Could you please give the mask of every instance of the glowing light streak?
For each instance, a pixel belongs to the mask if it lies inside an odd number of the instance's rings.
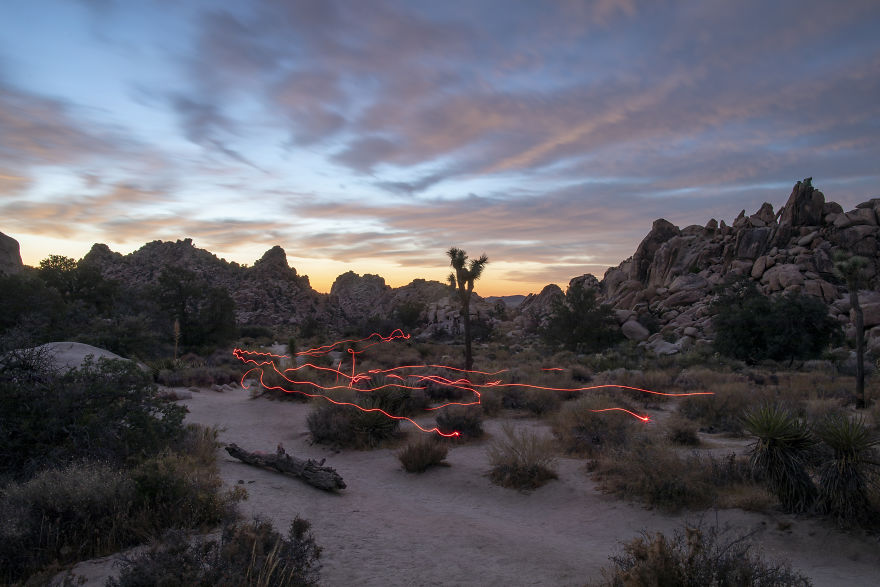
[[[479,406],[482,399],[480,389],[518,388],[551,392],[585,392],[611,388],[628,390],[665,397],[683,397],[712,395],[712,392],[693,392],[675,393],[661,392],[627,385],[607,384],[570,388],[545,386],[521,383],[505,383],[500,379],[491,379],[507,371],[506,369],[492,372],[462,369],[445,365],[430,364],[402,365],[384,369],[373,369],[357,372],[357,357],[370,347],[399,340],[408,340],[411,336],[396,328],[388,337],[375,333],[360,339],[348,339],[298,352],[294,356],[239,349],[233,349],[233,355],[247,365],[252,365],[240,379],[243,389],[249,389],[246,380],[252,372],[259,371],[259,383],[265,389],[300,394],[307,397],[320,398],[336,405],[347,406],[366,412],[380,413],[390,419],[408,422],[423,432],[434,433],[444,437],[459,437],[460,431],[443,432],[436,427],[426,428],[411,418],[390,413],[383,409],[335,399],[326,394],[337,391],[352,390],[362,393],[369,393],[387,389],[426,390],[429,384],[474,393],[474,401],[451,401],[425,408],[426,413],[452,406]],[[344,347],[351,358],[351,372],[343,372],[343,360],[339,360],[335,368],[306,363],[280,370],[276,362],[301,356],[317,358],[335,351]],[[328,386],[296,376],[304,368],[334,376],[334,385]],[[620,411],[647,424],[651,420],[649,415],[641,415],[622,407],[591,410],[597,412]],[[268,368],[293,388],[267,383],[264,376]],[[541,369],[546,372],[562,372],[564,368],[551,367]],[[448,372],[450,377],[437,373]],[[473,378],[486,379],[481,383]],[[355,350],[352,345],[359,345],[359,350]]]

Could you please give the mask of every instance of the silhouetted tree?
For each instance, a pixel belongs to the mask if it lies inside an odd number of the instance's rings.
[[[868,400],[865,389],[864,352],[865,348],[864,337],[864,322],[863,311],[859,302],[858,289],[864,279],[863,271],[869,262],[866,258],[839,251],[834,255],[834,264],[835,272],[845,280],[849,291],[850,304],[855,318],[856,352],[857,356],[856,367],[856,394],[863,406],[868,408]]]
[[[564,298],[553,301],[550,319],[540,333],[544,339],[551,344],[560,344],[572,351],[587,353],[601,352],[621,341],[623,337],[611,310],[610,306],[599,304],[596,295],[596,289],[575,285],[568,288]]]
[[[471,259],[469,263],[467,254],[462,250],[456,247],[452,247],[447,252],[455,272],[450,274],[448,279],[451,287],[456,291],[461,305],[461,313],[464,325],[465,347],[465,368],[468,370],[472,369],[473,363],[471,340],[470,300],[475,280],[479,279],[486,265],[489,261],[485,254],[481,255],[479,259]]]

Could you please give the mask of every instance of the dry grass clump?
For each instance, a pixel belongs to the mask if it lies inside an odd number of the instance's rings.
[[[448,454],[448,447],[441,441],[432,435],[428,436],[422,436],[417,440],[410,443],[397,453],[398,458],[406,471],[412,473],[421,473],[434,466],[450,466],[445,461]]]
[[[257,519],[249,523],[227,524],[223,529],[219,540],[192,538],[180,530],[169,531],[145,553],[129,558],[124,564],[118,579],[110,579],[106,585],[113,587],[139,587],[147,585],[181,586],[190,585],[251,585],[260,587],[279,586],[303,587],[317,585],[321,566],[319,562],[322,550],[315,542],[309,522],[297,516],[291,523],[286,537],[280,535],[269,522]]]
[[[686,459],[682,458],[668,446],[648,439],[643,439],[629,447],[616,449],[602,455],[593,465],[595,474],[603,490],[630,499],[637,499],[651,506],[658,507],[666,511],[677,511],[683,508],[704,508],[711,505],[715,493],[703,472]]]
[[[666,438],[672,443],[677,445],[694,447],[700,444],[697,427],[695,423],[675,413],[666,423]]]
[[[748,541],[749,535],[728,538],[725,531],[713,526],[706,528],[699,524],[695,527],[685,526],[684,531],[676,529],[671,538],[659,532],[653,535],[646,532],[624,545],[622,554],[610,556],[611,567],[602,569],[603,580],[599,585],[614,587],[641,585],[673,585],[683,587],[702,587],[708,585],[732,585],[746,587],[772,586],[779,587],[812,585],[808,578],[793,570],[788,563],[768,562],[752,551],[752,546]]]
[[[618,397],[612,398],[605,394],[593,393],[573,402],[567,402],[551,421],[552,432],[566,453],[587,456],[594,456],[607,449],[626,445],[633,436],[643,431],[643,423],[626,413],[618,411],[600,411],[615,408],[631,408],[624,398]]]
[[[538,488],[548,481],[557,477],[554,467],[555,459],[554,448],[552,440],[525,430],[518,430],[508,422],[502,426],[503,437],[499,437],[486,449],[492,467],[489,474],[490,480],[497,485],[522,490],[530,490]]]
[[[743,417],[749,408],[764,401],[769,396],[766,390],[753,388],[748,383],[742,382],[720,383],[708,389],[713,395],[687,397],[682,400],[679,409],[679,413],[698,423],[700,427],[712,432],[723,432],[740,436],[743,432]]]

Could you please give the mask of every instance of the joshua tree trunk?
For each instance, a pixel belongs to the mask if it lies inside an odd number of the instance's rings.
[[[865,378],[864,361],[864,323],[863,312],[859,302],[857,284],[849,284],[850,304],[855,315],[856,345],[857,362],[856,367],[856,394],[865,409],[868,407],[868,399],[866,395],[864,382]]]
[[[469,299],[463,303],[462,306],[464,328],[465,348],[465,369],[469,371],[472,370],[473,364],[471,332],[471,324],[469,308]]]

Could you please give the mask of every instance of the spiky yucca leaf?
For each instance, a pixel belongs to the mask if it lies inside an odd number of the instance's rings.
[[[750,462],[754,473],[767,480],[771,491],[778,497],[783,507],[789,511],[800,512],[806,511],[814,502],[816,489],[805,467],[815,453],[816,441],[809,426],[788,411],[776,405],[767,405],[748,411],[744,417],[744,424],[747,431],[759,438],[750,447]]]
[[[880,438],[872,435],[863,418],[851,419],[841,415],[829,416],[818,429],[819,438],[833,450],[833,457],[821,465],[819,472],[819,489],[817,503],[817,509],[822,512],[836,516],[840,522],[853,522],[864,520],[872,511],[868,495],[868,489],[871,482],[876,482],[879,467],[874,447],[880,444]]]

